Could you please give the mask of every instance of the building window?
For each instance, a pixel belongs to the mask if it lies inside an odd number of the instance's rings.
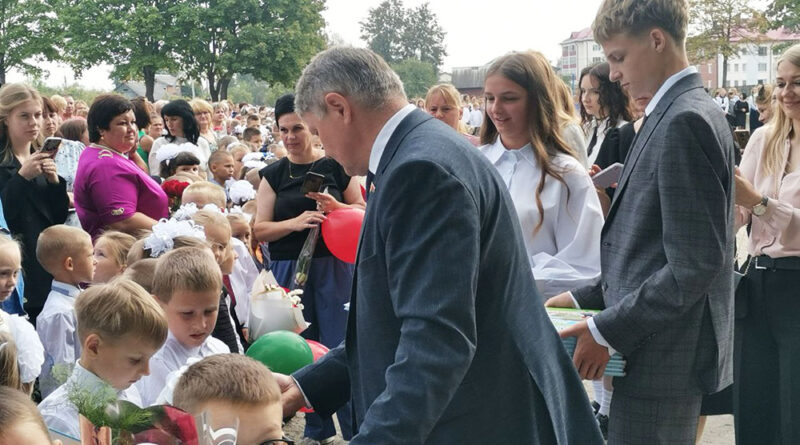
[[[708,63],[707,66],[708,64],[708,74],[712,74],[712,63]]]
[[[593,43],[593,50],[595,51],[599,51],[601,50],[600,45],[599,45],[595,43],[594,45]]]
[[[759,46],[758,51],[758,55],[761,56],[766,56],[767,54],[767,47],[765,46]]]
[[[739,72],[739,64],[737,63],[738,64],[734,64],[734,70],[732,71],[736,72]]]
[[[767,64],[765,63],[759,63],[758,66],[758,71],[761,72],[766,72],[767,70]]]
[[[742,72],[745,72],[746,70],[746,63],[743,63],[741,67]]]
[[[739,86],[739,81],[737,80],[734,81],[734,86],[737,87]]]
[[[601,57],[593,57],[593,63],[599,63],[603,61],[603,58]]]

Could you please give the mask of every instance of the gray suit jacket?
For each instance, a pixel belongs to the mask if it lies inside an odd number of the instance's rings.
[[[734,143],[724,115],[704,91],[699,75],[693,74],[682,79],[668,90],[644,124],[630,149],[618,188],[603,230],[601,251],[602,275],[596,284],[573,292],[581,307],[605,309],[594,318],[599,331],[612,347],[626,356],[628,361],[627,377],[615,379],[615,389],[642,397],[677,396],[716,392],[732,382],[734,203]]]
[[[531,273],[513,204],[495,168],[463,137],[421,111],[414,111],[400,123],[387,145],[374,180],[376,189],[369,197],[362,234],[345,344],[294,376],[318,413],[330,414],[350,397],[359,433],[350,444],[461,444],[511,443],[520,444],[602,444],[584,389],[567,354],[547,317]]]

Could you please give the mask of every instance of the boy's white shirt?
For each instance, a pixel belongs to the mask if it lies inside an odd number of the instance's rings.
[[[234,250],[238,256],[232,272],[229,276],[231,284],[236,300],[235,311],[238,319],[243,326],[247,327],[249,323],[250,303],[249,297],[253,286],[260,273],[257,268],[250,252],[243,242],[233,237],[231,240]]]
[[[164,345],[150,358],[150,376],[145,376],[136,383],[144,407],[148,407],[155,403],[159,395],[166,386],[170,373],[178,370],[187,363],[190,358],[204,358],[215,354],[230,353],[228,346],[221,341],[209,335],[200,347],[186,348],[176,339],[170,331]]]
[[[52,378],[52,367],[60,364],[70,368],[80,357],[81,345],[76,328],[77,324],[74,309],[75,300],[81,290],[73,285],[53,280],[51,293],[49,293],[42,311],[37,318],[36,330],[44,348],[44,364],[41,369],[40,388],[42,397],[46,397],[58,387],[59,383]]]
[[[76,362],[71,375],[66,382],[54,391],[39,404],[38,408],[44,419],[46,425],[49,429],[80,439],[79,417],[77,408],[69,399],[70,390],[75,387],[93,392],[109,385],[96,375],[81,366],[80,362]],[[116,391],[118,399],[128,401],[142,407],[142,402],[138,391],[133,385],[124,390]]]
[[[17,349],[17,360],[21,379],[23,383],[32,383],[40,375],[44,359],[44,349],[33,325],[27,320],[15,314],[8,314],[0,309],[0,332],[6,332],[12,336]]]

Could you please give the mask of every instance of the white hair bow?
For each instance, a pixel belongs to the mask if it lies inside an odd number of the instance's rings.
[[[188,152],[194,155],[200,159],[199,150],[197,146],[189,142],[184,142],[186,143],[178,144],[171,143],[160,147],[156,154],[156,158],[158,163],[171,160],[173,159],[182,152]]]
[[[237,205],[241,205],[250,200],[255,199],[256,195],[256,192],[252,185],[247,180],[236,180],[226,184],[228,191],[228,195],[231,201],[232,202]]]
[[[203,227],[196,224],[192,221],[186,220],[180,221],[173,219],[162,219],[153,226],[152,233],[145,239],[144,248],[150,250],[152,257],[157,257],[171,250],[174,246],[174,239],[179,236],[186,236],[204,240],[206,239]]]

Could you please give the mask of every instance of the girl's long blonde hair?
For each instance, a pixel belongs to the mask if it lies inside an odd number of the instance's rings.
[[[785,143],[787,138],[791,138],[798,129],[794,129],[792,119],[788,117],[779,103],[774,110],[774,115],[769,125],[769,132],[762,156],[762,162],[763,168],[762,173],[766,176],[774,175],[777,183],[780,179],[782,175],[781,169],[784,158]],[[795,44],[784,52],[778,61],[776,66],[780,66],[781,63],[787,62],[800,68],[800,44]]]
[[[7,119],[15,108],[28,101],[32,100],[42,105],[41,95],[34,89],[26,84],[18,83],[9,83],[0,88],[0,162],[6,162],[13,158],[12,142],[9,137],[8,130]]]
[[[543,208],[540,195],[545,185],[545,180],[548,175],[567,186],[567,200],[570,196],[570,191],[563,177],[564,172],[552,163],[552,159],[559,154],[564,154],[577,159],[576,153],[566,142],[562,135],[562,127],[574,118],[565,112],[565,107],[559,96],[560,92],[558,83],[559,79],[554,72],[549,62],[541,53],[533,51],[508,54],[494,61],[488,71],[486,77],[498,74],[521,86],[527,93],[528,115],[528,132],[534,155],[543,172],[535,193],[536,206],[541,216],[535,229],[537,233],[544,221]],[[493,144],[499,135],[496,127],[487,113],[481,129],[481,144]]]

